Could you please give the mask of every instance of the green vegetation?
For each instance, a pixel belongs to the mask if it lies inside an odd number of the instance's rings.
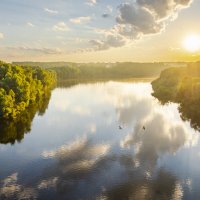
[[[192,126],[196,129],[200,130],[200,74],[200,62],[196,62],[198,63],[194,63],[188,64],[188,67],[178,68],[173,68],[167,69],[163,71],[158,79],[152,82],[152,86],[154,91],[153,96],[154,96],[160,100],[163,104],[169,102],[175,102],[180,104],[179,109],[180,110],[182,119],[190,121]]]
[[[25,134],[31,131],[31,129],[32,121],[37,112],[40,116],[44,115],[45,112],[48,106],[49,101],[51,96],[51,92],[49,91],[39,99],[39,100],[32,104],[22,112],[21,113],[19,117],[18,117],[14,120],[6,120],[4,119],[0,121],[0,143],[3,144],[8,144],[6,143],[14,144],[16,141],[19,142],[23,140]]]
[[[134,78],[159,77],[161,71],[169,67],[170,63],[134,63],[130,62],[120,63],[90,63],[86,64],[68,63],[63,62],[55,63],[39,63],[29,62],[27,63],[21,63],[19,64],[25,65],[27,64],[33,66],[42,66],[43,68],[47,68],[56,71],[58,79],[58,81],[63,81],[71,79],[115,79]],[[182,63],[177,63],[178,66]]]
[[[14,65],[8,64],[0,61],[0,119],[6,119],[13,120],[17,119],[20,115],[22,113],[29,107],[40,101],[40,99],[45,97],[54,86],[56,82],[56,76],[55,72],[37,67],[25,67]]]

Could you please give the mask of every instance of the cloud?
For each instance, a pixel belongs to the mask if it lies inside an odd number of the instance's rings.
[[[114,35],[115,34],[109,34],[104,38],[106,39],[100,40],[90,40],[90,44],[95,47],[95,50],[106,50],[113,47],[120,47],[125,45],[127,41],[126,40],[124,37],[118,34]]]
[[[128,166],[124,163],[124,167],[128,168],[127,171],[128,171],[127,176],[131,178],[126,180],[120,184],[121,185],[117,184],[112,185],[102,192],[102,198],[98,198],[98,200],[102,199],[106,200],[125,199],[166,199],[179,200],[183,199],[184,195],[184,191],[182,182],[178,180],[176,176],[172,173],[164,169],[160,169],[153,178],[149,179],[142,175],[141,174],[140,170],[136,170],[134,172],[132,165]],[[132,178],[133,177],[138,177],[138,173],[140,178]],[[127,162],[129,161],[128,159]]]
[[[107,9],[111,14],[113,11],[113,7],[109,5],[108,4]]]
[[[35,27],[35,25],[30,22],[27,22],[27,26],[31,27]]]
[[[58,48],[44,48],[46,47],[40,48],[36,48],[24,46],[20,46],[18,47],[7,47],[8,49],[12,49],[16,50],[27,51],[25,52],[29,51],[37,53],[50,54],[58,54],[62,53],[60,49]]]
[[[155,166],[160,155],[169,154],[175,154],[181,147],[186,146],[192,146],[197,144],[198,138],[195,134],[188,133],[188,132],[182,123],[173,122],[166,116],[162,113],[152,113],[147,117],[141,118],[137,123],[132,134],[127,135],[121,143],[121,147],[134,147],[136,155],[135,156],[135,162],[139,163],[139,165],[151,167],[149,169]],[[142,128],[145,124],[145,130]]]
[[[95,48],[93,49],[105,50],[114,47],[118,47],[123,46],[127,44],[127,42],[121,42],[126,40],[130,43],[141,38],[146,35],[149,35],[161,33],[166,27],[169,21],[173,20],[177,17],[179,12],[183,9],[189,7],[193,0],[165,0],[161,1],[155,0],[137,0],[135,1],[131,0],[125,3],[121,3],[118,7],[118,14],[116,17],[116,25],[108,31],[113,36],[106,36],[109,34],[105,34],[104,39],[100,41],[101,40],[93,40],[91,44],[93,44]],[[103,13],[102,17],[106,18],[108,15]],[[111,38],[112,42],[109,42]],[[119,39],[118,42],[115,40]]]
[[[3,39],[4,38],[4,34],[0,32],[0,39]]]
[[[97,160],[98,160],[103,156],[105,156],[108,152],[110,148],[109,144],[105,144],[91,145],[88,140],[86,136],[76,140],[70,144],[63,145],[57,149],[49,151],[44,151],[42,152],[42,156],[46,159],[56,158],[57,159],[62,160],[64,165],[64,161],[66,161],[65,165],[62,171],[70,172],[71,171],[78,168],[79,170],[89,168],[93,166]]]
[[[63,31],[64,32],[69,30],[69,27],[63,22],[59,22],[59,23],[53,26],[53,30],[56,31]]]
[[[39,183],[38,188],[39,189],[46,189],[55,187],[56,183],[57,185],[58,177],[54,177],[46,180],[43,180]]]
[[[33,188],[25,187],[16,182],[18,182],[18,173],[15,173],[2,180],[0,183],[2,183],[0,190],[0,200],[1,198],[4,199],[37,199],[37,193]]]
[[[152,13],[151,13],[146,9],[142,7],[135,6],[135,4],[131,4],[125,3],[126,4],[122,4],[119,9],[120,14],[117,16],[116,20],[118,24],[127,25],[123,30],[125,31],[121,32],[119,33],[126,36],[128,31],[129,33],[129,35],[144,35],[148,34],[157,33],[161,31],[164,27],[164,24],[157,21]]]
[[[107,18],[111,17],[111,13],[113,12],[113,7],[109,5],[106,7],[106,12],[103,14],[102,15],[103,18]]]
[[[92,123],[93,124],[89,124],[87,128],[88,132],[92,133],[96,133],[97,129],[96,124]]]
[[[87,181],[86,179],[93,174],[94,170],[96,172],[98,168],[101,169],[102,161],[108,154],[110,149],[110,145],[106,144],[94,144],[89,141],[86,137],[81,137],[70,144],[62,145],[57,149],[49,151],[43,151],[42,156],[46,159],[54,159],[58,160],[57,164],[52,168],[50,170],[50,175],[48,167],[45,172],[44,177],[49,177],[48,179],[43,181],[39,183],[38,188],[43,189],[49,187],[53,187],[59,190],[63,189],[64,193],[69,195],[68,191],[74,192],[74,188],[78,185],[80,181]]]
[[[97,0],[87,0],[86,4],[90,6],[94,6],[97,2]]]
[[[88,108],[85,108],[81,106],[75,106],[72,111],[74,113],[80,116],[88,116],[92,113],[91,112]]]
[[[70,19],[70,23],[71,22],[75,24],[81,24],[85,22],[89,22],[91,19],[91,17],[89,16],[82,16],[84,17],[79,17]]]
[[[170,19],[171,20],[175,18],[180,10],[187,7],[191,4],[192,0],[166,0],[162,1],[154,0],[137,0],[136,2],[122,3],[119,7],[119,14],[116,18],[116,20],[119,25],[123,25],[124,29],[125,30],[119,34],[126,35],[128,31],[129,32],[128,36],[133,36],[153,34],[159,33],[165,28],[168,21],[166,20]]]
[[[44,11],[48,12],[47,13],[55,15],[58,14],[58,11],[49,9],[48,8],[44,8]]]
[[[178,11],[189,6],[193,0],[166,0],[162,1],[154,0],[148,1],[150,0],[137,0],[137,4],[141,7],[145,8],[146,9],[154,15],[159,20],[172,17],[172,16],[177,14]]]
[[[79,159],[84,160],[84,158],[87,160],[94,160],[99,159],[100,156],[102,156],[107,153],[109,149],[109,145],[105,144],[101,144],[92,146],[90,145],[88,140],[86,137],[82,137],[81,139],[76,140],[70,144],[63,145],[57,149],[56,150],[48,151],[44,151],[41,155],[45,158],[55,158],[64,159],[71,158],[69,159],[71,162],[72,158],[71,160],[72,156],[74,159],[79,161]]]

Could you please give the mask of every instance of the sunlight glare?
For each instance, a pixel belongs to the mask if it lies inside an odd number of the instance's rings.
[[[183,45],[184,49],[190,52],[198,52],[196,51],[200,50],[200,36],[193,34],[194,35],[190,35],[185,38],[183,42]]]

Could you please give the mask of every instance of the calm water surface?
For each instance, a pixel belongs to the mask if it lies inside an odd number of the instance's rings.
[[[105,83],[80,84],[67,88],[57,88],[52,93],[48,108],[43,116],[36,115],[32,123],[31,131],[24,135],[24,139],[13,144],[0,144],[0,199],[10,199],[14,200],[30,199],[53,200],[57,199],[72,200],[124,200],[157,199],[176,200],[185,199],[200,200],[200,152],[199,133],[190,127],[189,122],[182,121],[176,104],[161,105],[158,100],[151,96],[152,91],[151,84],[143,82],[130,83],[109,81]]]

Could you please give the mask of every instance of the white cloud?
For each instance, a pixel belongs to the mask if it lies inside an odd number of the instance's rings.
[[[177,17],[179,12],[183,9],[189,7],[193,0],[164,0],[160,1],[156,0],[138,0],[134,1],[128,1],[125,3],[121,3],[118,7],[119,14],[116,18],[117,24],[111,29],[101,34],[104,34],[104,39],[98,40],[93,40],[89,42],[94,46],[94,50],[100,49],[98,50],[103,50],[108,49],[114,47],[118,47],[126,45],[128,40],[130,43],[141,38],[146,35],[157,34],[163,31],[166,27],[169,21],[173,20]],[[103,16],[107,18],[107,15]]]
[[[87,0],[86,4],[90,6],[94,6],[97,2],[97,0]]]
[[[39,183],[38,188],[39,189],[43,189],[54,188],[56,185],[58,181],[58,177],[52,177],[54,178],[50,178],[46,180],[43,180]]]
[[[151,15],[155,15],[157,19],[161,19],[168,18],[177,13],[179,10],[189,6],[193,0],[166,0],[162,1],[152,0],[151,1],[147,0],[137,0],[137,4],[141,7],[142,7],[148,10],[153,14]]]
[[[9,49],[15,50],[28,52],[28,51],[37,53],[50,54],[59,54],[63,52],[58,48],[54,48],[40,47],[33,47],[23,46],[19,46],[17,47],[6,47]]]
[[[109,6],[108,4],[107,9],[111,14],[113,11],[113,7],[110,5]]]
[[[3,39],[4,38],[4,34],[0,32],[0,39]]]
[[[18,173],[14,173],[3,180],[1,181],[2,185],[2,187],[0,189],[0,199],[37,199],[38,194],[37,194],[36,190],[30,187],[24,187],[24,186],[19,184],[18,181]]]
[[[27,22],[27,26],[31,27],[35,27],[35,25],[30,22]]]
[[[64,31],[62,32],[67,31],[69,30],[69,27],[63,22],[59,22],[59,23],[53,26],[53,30],[56,31]]]
[[[136,35],[143,34],[150,34],[160,32],[163,28],[163,23],[159,23],[151,13],[146,9],[142,7],[135,6],[135,4],[131,4],[125,3],[127,4],[122,4],[119,9],[120,14],[117,16],[116,20],[118,24],[126,25],[126,29],[124,29],[125,33],[127,34],[128,31],[129,35],[137,33]],[[123,34],[122,31],[121,34]]]
[[[81,24],[85,22],[89,22],[91,19],[91,17],[89,16],[82,16],[84,17],[79,17],[70,19],[70,23],[71,22],[75,24]]]
[[[48,8],[44,8],[44,11],[48,12],[50,14],[54,14],[52,15],[58,14],[58,11],[49,9]]]
[[[88,160],[96,160],[100,157],[108,153],[109,149],[110,149],[110,145],[106,144],[90,145],[86,136],[83,137],[78,139],[70,143],[63,145],[56,149],[48,151],[44,151],[42,152],[42,156],[45,158],[64,158],[71,157],[75,155],[79,158],[79,156],[77,156],[77,154],[82,154],[82,153],[90,159]],[[79,161],[76,162],[80,163]],[[90,161],[89,163],[91,163]],[[94,163],[93,161],[92,163]]]
[[[168,22],[167,20],[169,19],[173,19],[177,16],[179,11],[184,8],[188,7],[191,4],[192,0],[166,0],[162,1],[152,0],[151,1],[147,0],[137,0],[136,2],[122,3],[119,7],[119,14],[116,18],[118,25],[123,27],[123,32],[121,28],[121,30],[120,34],[131,37],[132,36],[134,40],[134,37],[140,35],[144,35],[160,33],[165,27]]]
[[[95,47],[95,50],[106,50],[113,47],[117,47],[124,46],[127,42],[126,38],[118,34],[116,34],[116,35],[111,33],[107,35],[106,34],[105,39],[101,40],[90,40],[90,44]]]
[[[111,17],[111,13],[113,12],[113,7],[109,5],[107,6],[105,11],[102,15],[103,18],[107,18]]]
[[[87,108],[80,106],[75,106],[73,109],[73,113],[74,113],[80,116],[89,116],[91,113],[91,111]]]
[[[90,124],[89,124],[87,128],[90,133],[96,133],[97,129],[96,124],[92,123]]]

